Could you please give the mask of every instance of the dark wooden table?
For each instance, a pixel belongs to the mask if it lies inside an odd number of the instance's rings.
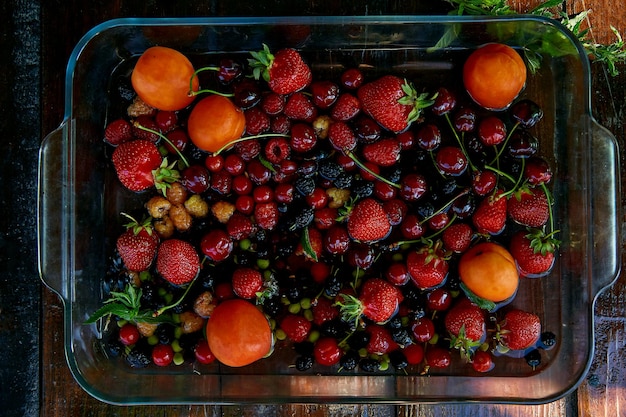
[[[626,304],[624,294],[626,287],[626,273],[622,274],[614,285],[599,297],[595,310],[596,351],[589,375],[575,392],[553,403],[532,406],[463,404],[457,405],[369,405],[351,406],[333,405],[229,406],[154,406],[120,407],[101,403],[86,394],[72,379],[64,358],[62,309],[57,297],[39,283],[36,270],[35,215],[37,149],[43,136],[58,126],[63,117],[63,80],[66,63],[74,45],[84,33],[97,24],[111,18],[134,16],[150,17],[171,16],[271,15],[330,14],[344,15],[409,14],[441,13],[446,8],[441,5],[416,5],[409,1],[273,0],[269,1],[119,0],[47,0],[43,2],[10,0],[0,5],[0,14],[11,17],[3,29],[0,45],[5,56],[0,67],[2,148],[0,202],[7,213],[0,218],[0,347],[0,408],[10,416],[256,416],[260,415],[277,416],[480,416],[626,416]],[[593,116],[614,134],[623,149],[626,139],[626,67],[620,64],[621,75],[610,77],[602,65],[592,64],[592,90]],[[626,35],[626,7],[622,2],[605,0],[566,0],[562,6],[569,12],[592,8],[590,20],[596,42],[613,41],[610,24]],[[522,13],[538,1],[510,1]]]

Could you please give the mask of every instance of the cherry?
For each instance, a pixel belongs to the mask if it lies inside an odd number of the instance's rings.
[[[366,244],[353,244],[347,252],[347,258],[348,262],[351,266],[365,270],[371,267],[374,262],[376,258],[376,254],[371,246]]]
[[[435,115],[440,116],[447,114],[455,108],[457,103],[456,97],[447,89],[442,87],[437,90],[437,95],[432,106],[432,110]]]
[[[516,103],[511,106],[510,111],[511,116],[524,128],[529,128],[534,126],[542,119],[543,115],[543,110],[536,103],[529,99],[524,99]]]
[[[173,362],[174,356],[174,351],[171,345],[167,344],[157,344],[152,351],[152,360],[156,366],[167,366]]]
[[[419,343],[423,343],[427,342],[433,338],[435,334],[435,327],[434,323],[430,318],[426,317],[422,317],[414,321],[411,325],[411,330],[413,334],[415,340]]]
[[[315,132],[313,128],[310,124],[302,123],[297,123],[291,126],[291,134],[290,143],[291,147],[294,151],[302,153],[307,152],[313,149],[317,142],[317,138]]]
[[[428,151],[432,151],[436,149],[440,146],[442,138],[441,137],[441,133],[438,127],[431,123],[427,123],[421,127],[418,131],[416,135],[416,141],[418,146],[422,149]]]
[[[410,278],[405,262],[394,262],[388,267],[386,271],[385,276],[388,281],[394,285],[398,286],[402,286],[408,283]]]
[[[230,174],[234,176],[243,174],[247,165],[241,156],[235,153],[230,153],[225,157],[224,162],[224,170]]]
[[[292,184],[288,183],[280,183],[282,184],[277,184],[274,190],[274,198],[277,202],[287,204],[291,203],[294,199],[295,188]]]
[[[133,345],[138,342],[141,336],[136,326],[130,323],[126,323],[120,328],[119,333],[119,339],[121,343],[127,346]]]
[[[483,373],[491,371],[494,367],[493,359],[491,355],[488,351],[477,350],[474,354],[472,358],[472,367],[475,371]]]
[[[359,116],[355,121],[353,130],[358,140],[362,143],[368,144],[375,142],[380,139],[382,131],[380,125],[371,118],[367,116]]]
[[[236,209],[243,214],[248,215],[252,214],[255,205],[254,200],[252,196],[246,195],[241,195],[236,199],[235,204]]]
[[[529,183],[534,186],[547,183],[551,180],[552,172],[549,164],[544,158],[535,156],[530,158],[529,158],[525,166],[524,175]]]
[[[475,130],[476,124],[476,120],[477,116],[475,110],[471,108],[465,107],[458,110],[454,116],[453,120],[453,124],[456,130],[460,132],[471,132]]]
[[[393,226],[399,225],[402,221],[408,210],[407,204],[403,201],[397,198],[393,198],[383,202],[383,208],[388,217],[391,224]]]
[[[274,200],[274,189],[268,185],[264,184],[258,186],[253,189],[252,194],[255,203],[264,203],[269,202]]]
[[[254,159],[248,163],[247,168],[248,175],[252,182],[258,185],[265,184],[271,179],[272,175],[271,171],[265,166],[257,159]]]
[[[426,350],[425,354],[426,362],[430,367],[435,368],[445,368],[450,365],[452,360],[450,351],[441,347],[435,345]]]
[[[256,105],[261,99],[261,92],[257,83],[247,78],[241,78],[243,79],[237,80],[233,83],[233,95],[232,100],[237,106],[243,109],[247,109]]]
[[[324,247],[326,251],[332,254],[338,255],[346,253],[348,251],[350,244],[350,238],[348,233],[345,227],[338,225],[334,225],[326,231],[324,238]]]
[[[221,229],[213,229],[204,235],[201,241],[200,246],[202,251],[208,258],[214,262],[220,262],[228,258],[233,249],[233,243],[228,233]]]
[[[449,291],[445,289],[440,287],[433,290],[427,293],[426,298],[426,304],[429,309],[435,311],[443,311],[447,310],[450,306],[452,302],[452,296]]]
[[[163,110],[157,112],[155,116],[155,122],[158,129],[161,133],[167,133],[171,131],[178,126],[178,117],[176,112],[170,111],[161,111]]]
[[[170,153],[177,154],[177,150],[181,152],[185,150],[186,147],[189,142],[189,138],[187,134],[183,129],[179,128],[175,128],[165,135],[170,143],[165,142],[165,147]],[[177,149],[173,149],[172,145]]]
[[[395,198],[398,190],[390,184],[380,181],[376,181],[374,184],[374,193],[382,202],[391,200]]]
[[[213,154],[209,155],[205,158],[205,165],[210,172],[216,172],[221,170],[224,166],[224,159],[222,155],[218,155]]]
[[[246,195],[251,193],[253,188],[253,184],[248,176],[242,174],[242,175],[233,176],[231,188],[236,194],[241,195]]]
[[[428,187],[426,179],[423,175],[416,173],[410,173],[406,175],[401,179],[399,194],[401,198],[407,201],[415,201],[420,199],[427,191]]]
[[[210,188],[221,195],[225,195],[229,194],[232,188],[232,176],[226,171],[222,170],[214,173],[213,174],[210,179]]]
[[[503,142],[506,137],[506,127],[503,121],[499,118],[495,116],[488,116],[479,123],[478,130],[478,135],[481,142],[487,146],[493,146],[498,145]]]
[[[217,73],[217,77],[220,82],[224,84],[228,84],[231,83],[242,76],[243,72],[242,67],[240,63],[232,59],[228,58],[223,58],[219,60],[219,65]]]
[[[480,196],[484,196],[488,194],[494,190],[497,183],[497,176],[494,172],[489,170],[481,171],[478,170],[473,172],[472,177],[472,188],[475,193]]]
[[[209,347],[208,343],[205,339],[201,339],[196,345],[194,349],[194,354],[197,361],[202,364],[208,364],[213,363],[216,359]]]
[[[339,87],[335,83],[325,80],[320,81],[316,81],[311,84],[310,89],[312,100],[314,105],[321,109],[327,109],[334,104],[337,99],[339,95]]]
[[[192,165],[184,169],[181,175],[181,182],[185,187],[188,190],[193,193],[200,194],[208,190],[211,182],[211,176],[207,168],[201,165]]]
[[[424,357],[424,349],[422,345],[416,344],[410,344],[403,349],[404,354],[409,365],[417,365],[421,363]]]
[[[321,230],[325,230],[328,229],[335,224],[335,219],[339,216],[337,208],[325,207],[314,211],[314,222],[317,228]]]
[[[316,362],[322,365],[329,366],[334,365],[338,363],[342,355],[343,351],[339,346],[338,341],[333,337],[322,337],[314,344],[313,354]]]
[[[416,141],[415,135],[413,131],[412,130],[408,130],[403,132],[396,135],[396,138],[402,150],[411,149]]]
[[[455,176],[461,175],[466,169],[468,165],[468,161],[465,155],[459,147],[453,146],[443,146],[437,153],[435,158],[438,169],[445,174]]]
[[[441,212],[437,214],[436,214],[428,220],[428,224],[429,228],[436,231],[441,230],[447,226],[450,221],[450,219],[447,213],[445,212]]]
[[[452,202],[451,208],[454,214],[460,219],[465,219],[470,217],[473,213],[475,209],[475,200],[474,196],[470,193],[466,193],[458,197]]]
[[[538,139],[525,130],[517,130],[512,135],[508,145],[508,151],[510,155],[516,158],[527,158],[537,154],[539,143]]]
[[[403,220],[400,225],[400,229],[402,236],[406,239],[412,240],[419,238],[424,235],[425,231],[423,226],[415,214],[407,214]]]
[[[362,73],[359,69],[355,68],[350,68],[343,72],[341,76],[341,83],[345,88],[350,89],[358,89],[362,85],[364,81],[364,77]]]
[[[314,209],[321,209],[327,205],[329,199],[328,195],[325,190],[319,187],[315,187],[313,192],[305,197],[306,202]]]

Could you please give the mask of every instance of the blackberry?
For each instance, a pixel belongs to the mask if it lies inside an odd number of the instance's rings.
[[[290,284],[286,289],[284,294],[288,300],[292,303],[298,303],[303,297],[302,293],[302,289],[297,285],[294,283],[290,283]]]
[[[369,358],[362,358],[359,363],[359,367],[362,371],[370,373],[374,373],[378,371],[379,371],[381,366],[379,361],[377,359]]]
[[[401,317],[397,316],[392,317],[386,324],[386,326],[390,329],[394,330],[395,329],[400,329],[402,326],[402,321]]]
[[[294,187],[300,195],[305,196],[312,194],[315,188],[315,180],[310,177],[303,177],[301,176],[294,181]]]
[[[422,218],[428,218],[432,216],[435,212],[435,208],[432,203],[428,202],[423,202],[423,203],[416,206],[415,208],[415,212]]]
[[[353,176],[349,173],[344,171],[339,174],[333,181],[333,185],[338,188],[343,189],[348,189],[352,186]]]
[[[393,340],[397,343],[402,346],[406,346],[412,342],[411,336],[406,328],[399,328],[397,329],[393,329],[391,332],[391,336]]]
[[[343,281],[338,274],[331,274],[326,280],[324,288],[324,291],[327,296],[333,298],[337,296],[343,287]]]
[[[116,336],[117,334],[105,338],[102,342],[102,346],[105,352],[108,357],[117,357],[121,355],[124,349],[123,345]]]
[[[365,198],[371,196],[373,192],[374,188],[374,183],[371,181],[367,181],[362,179],[353,181],[351,188],[351,193],[357,198]]]
[[[341,165],[336,162],[332,160],[326,160],[320,161],[319,166],[319,172],[320,176],[326,179],[333,181],[343,172]]]
[[[408,366],[408,362],[406,357],[403,352],[399,349],[396,349],[388,354],[390,362],[393,367],[398,370],[402,370]]]
[[[157,291],[155,289],[153,284],[147,282],[142,284],[141,289],[141,293],[140,304],[143,306],[151,306],[156,300]]]
[[[540,338],[541,344],[544,349],[548,349],[553,347],[556,343],[556,336],[553,332],[547,331],[541,334]]]
[[[278,316],[282,311],[284,306],[278,297],[265,298],[262,303],[264,312],[273,317]]]
[[[235,255],[236,263],[241,266],[253,266],[256,261],[256,253],[248,251],[246,251],[240,250],[242,251],[238,251]]]
[[[155,334],[161,344],[170,344],[174,339],[174,327],[168,323],[164,323],[159,325],[155,331]]]
[[[363,331],[357,331],[352,334],[348,340],[348,344],[351,349],[358,350],[366,347],[370,340],[370,336],[367,332]]]
[[[386,169],[381,173],[383,177],[394,183],[399,183],[401,179],[402,175],[402,169],[398,166],[393,166],[393,167]]]
[[[340,359],[339,363],[342,370],[350,371],[355,369],[359,365],[360,356],[356,350],[351,349],[344,354]]]
[[[184,350],[191,351],[193,348],[197,343],[200,337],[200,332],[195,332],[193,333],[185,333],[180,336],[178,340],[180,347]]]
[[[539,350],[535,349],[533,349],[524,356],[525,361],[526,360],[527,364],[533,368],[534,368],[538,367],[541,363],[541,356]]]
[[[292,241],[282,241],[276,244],[275,253],[280,257],[285,257],[285,258],[291,255],[295,251],[296,247],[296,242]]]
[[[296,358],[295,364],[295,368],[299,371],[305,371],[309,369],[313,366],[314,362],[314,359],[312,355],[303,355]]]
[[[321,333],[325,335],[330,337],[339,338],[349,331],[349,326],[343,321],[339,318],[335,318],[330,320],[325,321],[320,327]]]
[[[303,207],[296,210],[292,217],[288,222],[289,226],[289,230],[293,231],[297,230],[302,229],[311,224],[314,219],[315,213],[314,209],[311,207]]]
[[[129,366],[133,368],[143,368],[151,364],[151,356],[148,351],[148,349],[143,346],[137,345],[126,352],[125,359]]]

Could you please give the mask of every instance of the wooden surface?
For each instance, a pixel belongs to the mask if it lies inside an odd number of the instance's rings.
[[[81,390],[73,380],[65,362],[63,350],[63,319],[59,299],[48,290],[42,287],[42,302],[40,356],[40,416],[47,416],[282,416],[404,416],[409,417],[444,416],[504,416],[509,417],[546,416],[626,416],[626,305],[625,301],[626,277],[623,273],[614,285],[599,297],[595,311],[596,352],[589,375],[576,392],[553,403],[529,406],[509,405],[420,405],[402,406],[380,405],[344,406],[338,405],[226,406],[222,407],[195,405],[159,407],[144,406],[120,407],[100,403]],[[405,6],[403,1],[311,1],[273,0],[264,6],[262,0],[254,2],[235,1],[147,0],[94,0],[86,2],[78,0],[47,0],[41,4],[41,78],[42,134],[57,128],[63,117],[63,76],[66,62],[75,43],[90,27],[110,18],[128,16],[192,16],[215,15],[272,15],[277,9],[282,14],[352,14],[427,13],[428,9],[418,6]],[[615,135],[623,148],[626,137],[624,122],[626,115],[626,67],[620,65],[621,76],[609,77],[603,66],[594,64],[592,91],[594,117]],[[591,20],[597,42],[613,41],[609,24],[626,34],[626,8],[622,2],[605,0],[568,0],[566,11],[592,9]],[[522,12],[537,2],[516,1],[511,3]]]

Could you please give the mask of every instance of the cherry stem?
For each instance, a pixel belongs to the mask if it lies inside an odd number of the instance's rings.
[[[445,118],[450,128],[453,133],[458,144],[463,154],[467,160],[471,170],[475,171],[477,170],[466,150],[462,139],[458,134],[457,130],[455,129],[449,116],[449,113],[445,113]]]
[[[153,317],[157,317],[164,313],[166,311],[179,305],[187,295],[200,274],[197,274],[194,278],[189,284],[182,295],[175,303],[162,307],[155,312],[154,311]]]
[[[393,182],[385,178],[374,172],[359,160],[356,156],[352,151],[346,151],[345,154],[352,159],[359,168],[365,171],[377,179],[395,188],[400,189],[401,187],[400,185]]]
[[[507,145],[513,133],[517,128],[520,124],[520,122],[516,122],[513,126],[511,130],[509,132],[505,140],[499,150],[498,150],[497,146],[493,146],[495,147],[497,151],[496,155],[492,161],[488,164],[490,165],[497,161],[498,161],[499,163],[499,159]]]
[[[247,141],[247,140],[267,138],[274,137],[283,137],[288,138],[291,136],[284,134],[268,133],[270,134],[262,134],[258,135],[241,137],[229,142],[212,154],[214,155],[218,155],[225,150],[237,143]]]
[[[548,209],[549,214],[550,234],[549,232],[548,237],[552,236],[559,232],[559,231],[554,229],[554,222],[552,206],[553,206],[553,200],[551,192],[548,189],[545,183],[541,182],[541,187],[546,196],[548,203],[549,211]]]
[[[189,167],[191,165],[189,163],[182,153],[166,136],[159,132],[141,125],[137,122],[134,122],[133,125],[141,130],[143,130],[157,135],[173,148],[180,158],[186,167]]]
[[[212,66],[203,67],[198,69],[194,72],[190,78],[188,96],[192,97],[204,93],[210,93],[227,97],[232,97],[235,95],[231,93],[224,93],[214,90],[210,89],[206,89],[195,91],[193,89],[193,82],[194,78],[198,77],[198,73],[205,71],[216,71],[220,68]]]

